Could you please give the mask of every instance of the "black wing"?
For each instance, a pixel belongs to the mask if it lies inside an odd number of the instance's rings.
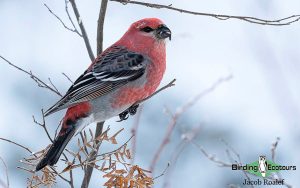
[[[112,47],[98,57],[93,65],[79,77],[69,89],[63,98],[45,112],[45,116],[60,110],[66,108],[73,106],[79,103],[91,100],[104,95],[126,84],[131,81],[135,80],[142,76],[145,72],[146,67],[148,63],[147,58],[141,54],[134,52],[130,51],[123,47]]]

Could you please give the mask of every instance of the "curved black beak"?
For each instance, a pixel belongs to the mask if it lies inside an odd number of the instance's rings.
[[[162,39],[169,38],[170,41],[171,39],[171,30],[165,25],[163,24],[159,26],[156,30],[156,36],[158,39]]]

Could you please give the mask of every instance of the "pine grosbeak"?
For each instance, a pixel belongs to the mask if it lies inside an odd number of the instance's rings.
[[[162,21],[156,18],[146,18],[133,23],[125,34],[118,41],[108,48],[96,58],[88,68],[73,84],[62,98],[58,102],[45,112],[46,116],[63,109],[68,108],[63,120],[61,129],[58,135],[44,157],[37,165],[36,172],[47,165],[52,165],[56,164],[66,145],[80,127],[85,126],[91,123],[104,121],[114,116],[120,115],[121,120],[126,118],[129,113],[134,114],[136,110],[137,106],[132,106],[137,102],[153,94],[159,85],[161,81],[166,68],[166,57],[165,38],[171,39],[171,31]]]

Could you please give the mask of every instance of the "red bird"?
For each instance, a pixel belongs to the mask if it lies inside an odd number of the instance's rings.
[[[128,114],[134,115],[138,106],[133,104],[153,94],[159,85],[163,77],[166,67],[166,55],[165,38],[171,39],[171,31],[160,19],[154,18],[145,18],[132,24],[126,33],[118,41],[108,48],[96,58],[85,72],[77,79],[64,96],[54,105],[45,112],[46,116],[63,109],[68,108],[63,120],[62,127],[58,135],[42,160],[36,165],[36,172],[48,165],[52,166],[57,163],[64,149],[69,141],[81,126],[85,126],[91,123],[104,121],[112,117],[119,115],[121,120],[127,119]]]

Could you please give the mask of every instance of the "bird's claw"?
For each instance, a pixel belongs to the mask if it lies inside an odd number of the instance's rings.
[[[137,111],[137,109],[139,105],[140,104],[135,104],[137,105],[134,105],[128,108],[128,109],[121,113],[119,115],[120,120],[116,121],[118,122],[122,122],[120,121],[127,120],[129,117],[129,115],[135,115]]]
[[[116,122],[122,122],[120,121],[126,120],[129,118],[129,114],[128,110],[125,110],[125,111],[119,114],[119,117],[121,119]]]
[[[131,115],[135,115],[137,111],[137,109],[139,106],[139,104],[135,104],[137,105],[134,105],[128,108],[129,114]]]

